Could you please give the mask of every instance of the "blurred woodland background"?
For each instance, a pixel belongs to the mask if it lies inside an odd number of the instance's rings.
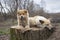
[[[40,5],[33,2],[35,1],[32,0],[3,0],[1,1],[0,2],[0,22],[1,22],[8,20],[12,20],[13,21],[18,18],[16,18],[16,13],[17,9],[27,9],[28,10],[30,15],[28,16],[32,16],[39,15],[44,16],[48,18],[51,18],[55,20],[55,17],[57,21],[58,19],[59,21],[60,13],[51,13],[45,12],[43,7],[40,7]],[[1,2],[3,1],[3,3]]]
[[[44,16],[48,18],[52,18],[55,22],[56,21],[58,20],[59,23],[60,18],[59,20],[60,15],[60,13],[51,13],[45,12],[43,7],[40,7],[40,5],[33,2],[35,1],[32,0],[1,0],[0,3],[0,22],[1,22],[8,20],[12,20],[13,21],[18,18],[16,18],[16,13],[17,9],[27,9],[28,10],[30,15],[28,16],[32,16],[39,15]],[[1,2],[3,1],[3,3]],[[55,19],[56,17],[56,20]]]

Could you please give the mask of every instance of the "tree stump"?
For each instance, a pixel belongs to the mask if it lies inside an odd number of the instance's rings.
[[[10,40],[47,40],[47,39],[52,33],[52,31],[51,31],[46,28],[43,29],[43,30],[39,28],[28,28],[30,29],[23,28],[19,28],[15,26],[13,27],[11,27],[10,30]]]

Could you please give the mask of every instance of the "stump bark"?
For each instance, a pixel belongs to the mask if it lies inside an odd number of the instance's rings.
[[[23,28],[11,27],[10,30],[10,40],[48,40],[46,39],[50,37],[49,36],[53,33],[51,31],[46,28],[43,29],[43,30],[39,28],[28,28],[30,29]]]

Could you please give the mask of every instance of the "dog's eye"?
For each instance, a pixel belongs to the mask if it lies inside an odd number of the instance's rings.
[[[19,15],[21,15],[20,13]]]

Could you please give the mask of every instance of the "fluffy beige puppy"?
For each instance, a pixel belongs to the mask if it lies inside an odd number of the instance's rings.
[[[29,19],[29,14],[27,10],[23,9],[21,10],[17,10],[17,16],[18,26],[22,27],[20,26],[22,26],[26,28],[29,28],[29,21],[28,17]]]

